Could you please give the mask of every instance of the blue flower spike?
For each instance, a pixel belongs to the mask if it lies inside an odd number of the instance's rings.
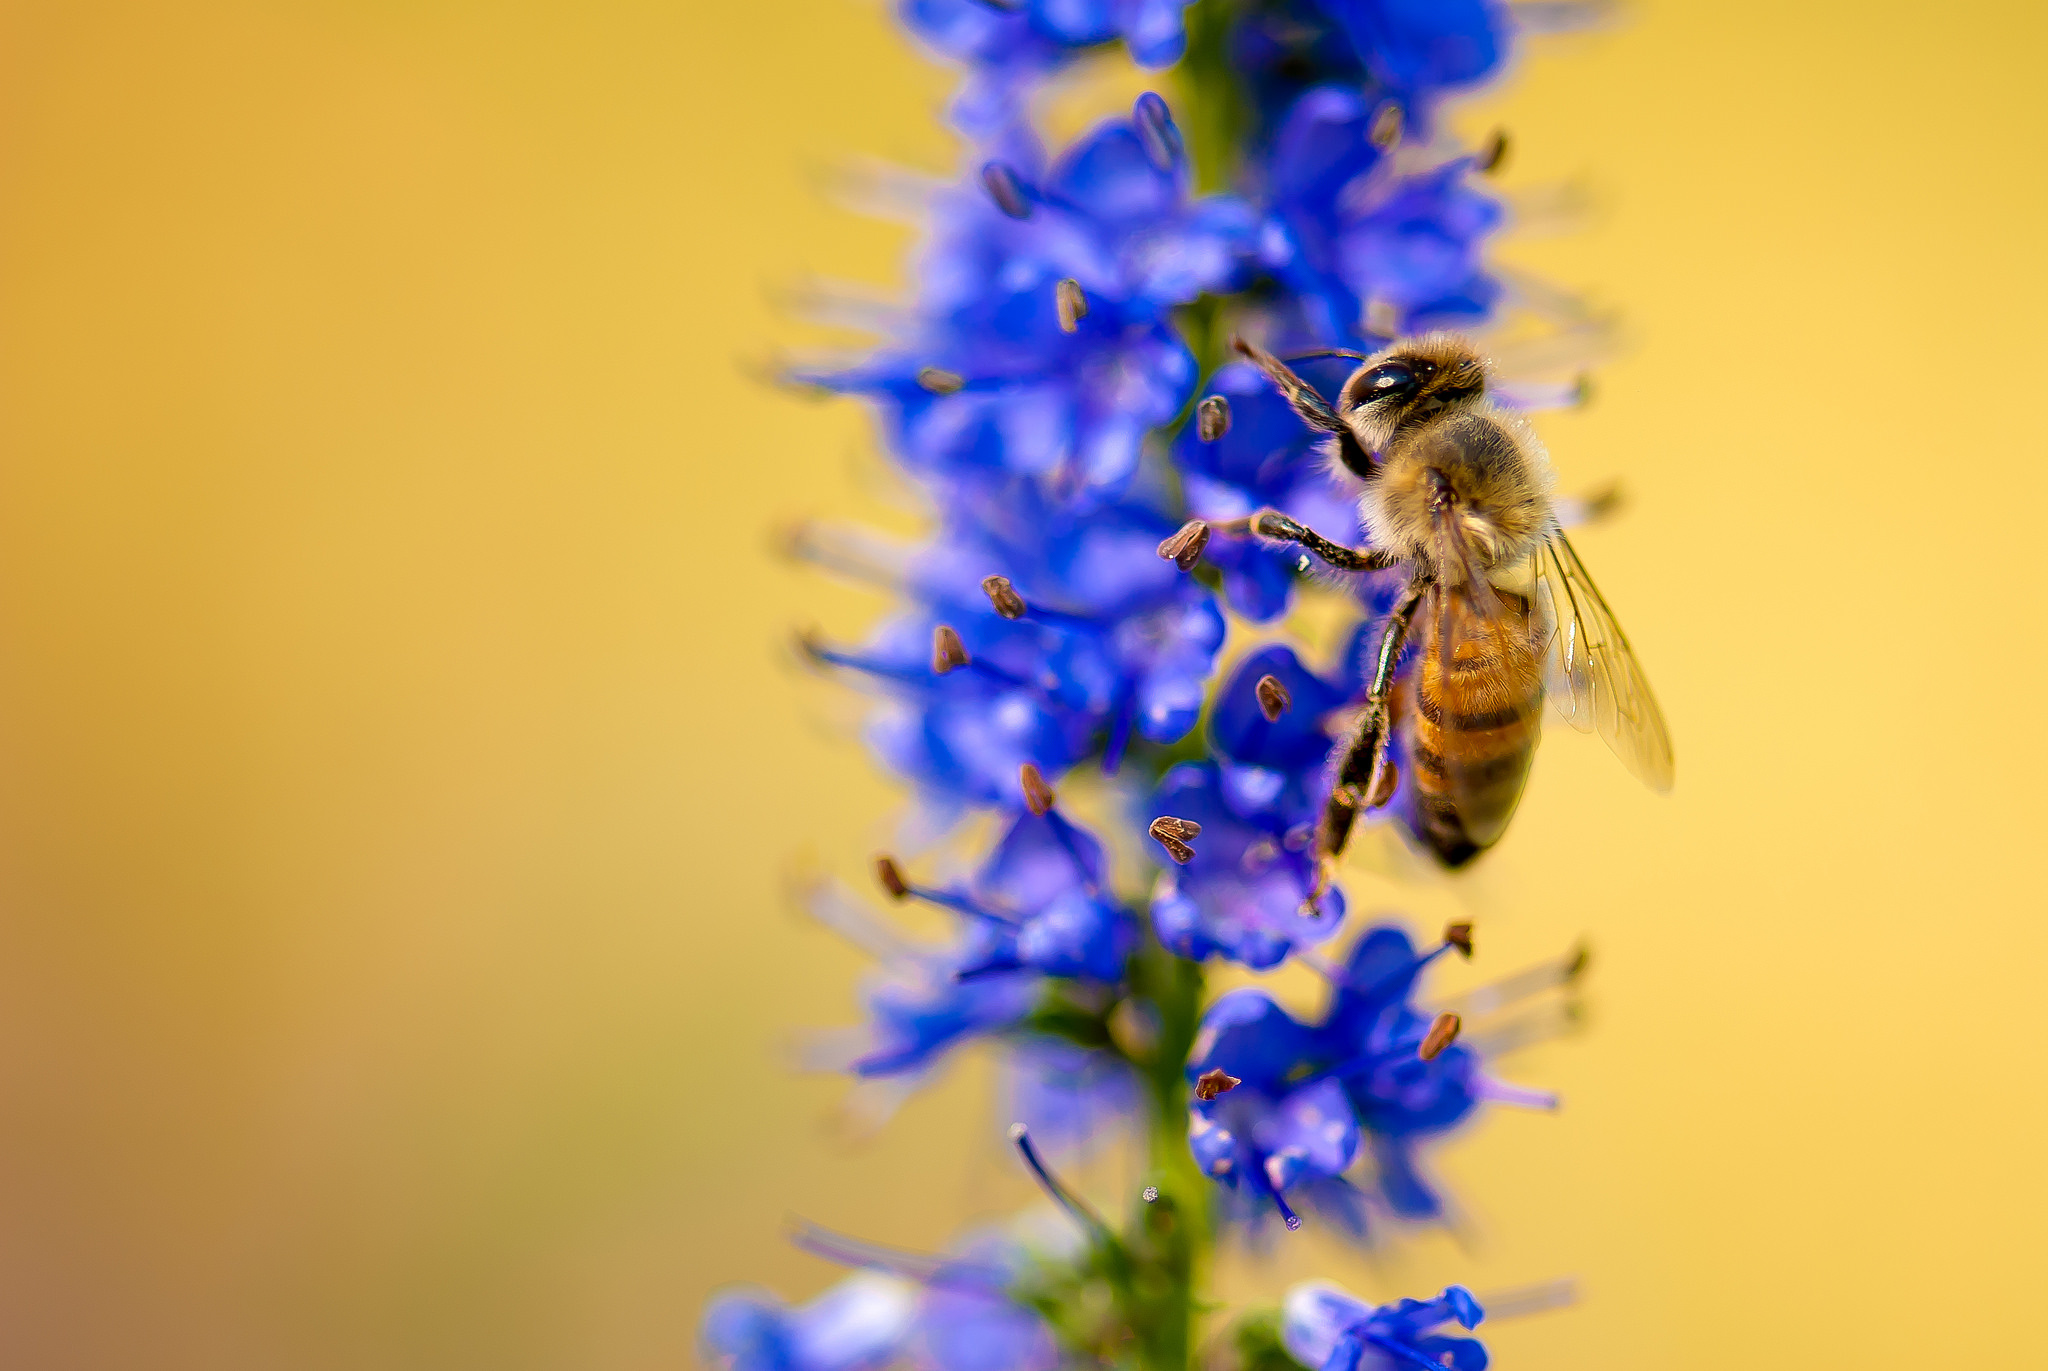
[[[848,1113],[877,1120],[968,1049],[994,1056],[1017,1155],[1067,1221],[971,1236],[943,1255],[906,1252],[802,1226],[796,1241],[857,1274],[801,1306],[755,1290],[721,1293],[704,1315],[704,1357],[722,1371],[1034,1371],[1116,1364],[1165,1371],[1196,1365],[1206,1244],[1314,1222],[1364,1242],[1390,1220],[1441,1221],[1446,1205],[1421,1166],[1423,1148],[1496,1103],[1555,1108],[1555,1098],[1487,1074],[1502,1053],[1569,1028],[1572,1006],[1524,1003],[1573,983],[1581,954],[1431,1003],[1422,983],[1437,960],[1474,951],[1470,924],[1423,946],[1393,922],[1347,928],[1347,899],[1315,852],[1343,741],[1356,732],[1386,624],[1409,584],[1400,568],[1339,571],[1253,529],[1265,510],[1360,548],[1362,480],[1270,381],[1276,357],[1323,397],[1339,397],[1362,358],[1423,329],[1578,327],[1581,316],[1540,289],[1506,289],[1487,256],[1506,215],[1486,181],[1506,143],[1468,150],[1447,130],[1444,102],[1504,68],[1520,31],[1577,22],[1598,0],[1273,0],[1195,8],[1183,0],[894,0],[902,25],[961,73],[947,116],[963,150],[952,175],[875,172],[862,183],[870,206],[916,218],[920,233],[907,301],[815,292],[820,321],[869,331],[867,349],[790,367],[792,379],[866,405],[882,447],[929,517],[917,543],[809,522],[791,553],[888,595],[893,607],[859,637],[805,636],[808,661],[871,695],[865,742],[915,799],[898,857],[879,855],[866,897],[830,880],[807,888],[811,912],[873,956],[861,1024],[816,1041],[810,1061],[852,1075]],[[1240,1324],[1238,1345],[1318,1371],[1484,1371],[1480,1303],[1462,1287],[1380,1306],[1316,1283]],[[1125,110],[1057,139],[1035,117],[1063,74],[1128,60],[1179,70]],[[1155,1168],[1124,1210],[1091,1204],[1054,1167],[1129,1123]],[[1215,962],[1261,973],[1298,961],[1328,982],[1321,1005],[1293,1009],[1255,985],[1216,993]],[[1583,393],[1569,360],[1491,388],[1500,403],[1527,408]],[[1488,1300],[1497,1315],[1556,1301],[1507,1294]]]

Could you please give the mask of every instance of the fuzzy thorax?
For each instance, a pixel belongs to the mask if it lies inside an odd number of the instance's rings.
[[[1484,575],[1517,567],[1535,552],[1552,527],[1552,476],[1546,453],[1525,420],[1483,398],[1473,398],[1403,428],[1380,453],[1379,467],[1360,498],[1363,519],[1371,544],[1427,570],[1436,579],[1455,583],[1463,579],[1462,567],[1439,565],[1438,519],[1454,519],[1474,569]]]

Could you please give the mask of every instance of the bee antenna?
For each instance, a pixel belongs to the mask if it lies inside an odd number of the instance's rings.
[[[1353,350],[1334,348],[1308,351],[1286,359],[1290,362],[1326,357],[1340,357],[1363,361],[1368,360],[1370,355]]]

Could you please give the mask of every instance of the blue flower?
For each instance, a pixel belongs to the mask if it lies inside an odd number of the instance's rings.
[[[1481,267],[1481,243],[1502,221],[1498,204],[1471,186],[1472,158],[1459,158],[1418,174],[1401,171],[1368,137],[1376,106],[1353,88],[1322,87],[1306,91],[1284,118],[1266,166],[1270,204],[1279,231],[1270,237],[1262,258],[1291,292],[1313,338],[1334,342],[1474,324],[1486,318],[1499,298],[1499,286]],[[1368,307],[1386,316],[1366,324]]]
[[[1026,762],[1054,778],[1098,751],[1113,772],[1134,738],[1173,743],[1194,727],[1225,624],[1212,596],[1154,553],[1173,525],[1144,507],[1118,503],[1083,514],[1053,503],[1031,482],[1017,482],[963,494],[950,505],[944,531],[910,569],[905,586],[919,602],[886,624],[857,652],[813,645],[815,658],[864,672],[888,701],[869,726],[869,739],[882,758],[938,807],[1022,801],[1017,776]],[[1026,607],[1019,619],[999,615],[981,585],[991,575],[1005,576]],[[941,626],[956,634],[968,662],[939,672],[932,650]]]
[[[1204,391],[1222,396],[1230,405],[1231,425],[1219,439],[1203,442],[1193,424],[1183,429],[1173,451],[1182,473],[1188,514],[1217,524],[1270,507],[1279,510],[1332,539],[1353,544],[1363,541],[1355,486],[1333,475],[1321,448],[1323,436],[1308,428],[1267,379],[1246,363],[1231,363],[1212,375]],[[1224,593],[1233,610],[1254,622],[1268,622],[1286,612],[1297,577],[1298,550],[1274,548],[1249,537],[1213,536],[1203,558],[1221,572]],[[1308,361],[1297,368],[1326,394],[1334,394],[1355,362]]]
[[[1330,718],[1358,689],[1351,679],[1327,680],[1304,668],[1290,648],[1274,645],[1248,655],[1217,692],[1208,730],[1216,761],[1181,764],[1168,772],[1150,800],[1153,811],[1201,826],[1188,862],[1164,869],[1155,883],[1151,911],[1156,931],[1167,948],[1193,960],[1219,954],[1258,969],[1275,965],[1296,950],[1325,941],[1337,932],[1346,909],[1341,889],[1324,890],[1312,911],[1303,908],[1317,876],[1310,849],[1322,794],[1324,765],[1334,745]],[[1257,691],[1269,676],[1289,699],[1278,717],[1269,719]]]
[[[1002,1229],[972,1233],[945,1255],[927,1255],[876,1245],[801,1222],[792,1237],[799,1247],[829,1261],[860,1268],[887,1280],[908,1317],[891,1326],[899,1331],[890,1352],[902,1351],[922,1371],[1053,1371],[1059,1360],[1057,1343],[1045,1321],[1022,1296],[1036,1268],[1065,1262],[1065,1253],[1033,1250]],[[758,1371],[753,1366],[733,1371]]]
[[[1185,1070],[1198,1092],[1189,1117],[1189,1144],[1201,1171],[1235,1191],[1267,1198],[1293,1229],[1301,1224],[1284,1196],[1290,1187],[1309,1180],[1334,1180],[1350,1167],[1358,1152],[1361,1134],[1339,1083],[1326,1077],[1303,1079],[1302,1067],[1316,1056],[1315,1035],[1259,990],[1245,989],[1226,993],[1206,1013]],[[1206,1099],[1202,1077],[1218,1071],[1236,1082]]]
[[[1136,920],[1105,891],[1106,857],[1100,841],[1053,809],[1021,809],[970,880],[930,886],[907,879],[891,858],[877,859],[882,886],[898,899],[915,899],[954,913],[962,925],[953,941],[938,949],[916,947],[827,884],[812,891],[811,908],[818,917],[885,957],[885,972],[866,992],[870,1023],[859,1047],[843,1055],[840,1065],[864,1080],[917,1079],[955,1046],[980,1037],[1003,1037],[1027,1121],[1044,1124],[1057,1144],[1085,1139],[1104,1118],[1133,1104],[1133,1076],[1098,1026],[1117,998],[1137,936]],[[1053,1038],[1034,1018],[1057,1005],[1063,1020],[1096,1023],[1099,1036],[1089,1043]]]
[[[791,1308],[769,1292],[753,1289],[730,1290],[714,1297],[705,1310],[700,1333],[707,1360],[727,1371],[878,1371],[903,1354],[913,1330],[918,1292],[909,1283],[870,1271],[853,1275],[801,1307]]]
[[[1496,0],[1315,0],[1317,4],[1349,38],[1361,62],[1378,82],[1412,108],[1425,108],[1438,94],[1480,83],[1498,70],[1505,54],[1509,30],[1506,6]]]
[[[1469,1291],[1454,1284],[1430,1301],[1403,1300],[1384,1306],[1372,1306],[1327,1281],[1294,1286],[1285,1299],[1281,1334],[1284,1347],[1298,1363],[1315,1371],[1408,1371],[1418,1367],[1454,1371],[1484,1371],[1490,1359],[1478,1340],[1434,1332],[1448,1322],[1470,1330],[1484,1319],[1484,1311]]]
[[[1064,500],[1112,494],[1130,483],[1144,434],[1180,413],[1195,381],[1195,360],[1165,315],[1168,308],[1231,285],[1244,271],[1257,221],[1248,206],[1231,196],[1189,200],[1186,156],[1163,101],[1147,95],[1132,119],[1107,122],[1076,144],[1035,182],[1027,168],[992,162],[980,181],[937,198],[914,324],[860,366],[806,378],[828,388],[869,396],[881,406],[896,455],[915,473],[938,482],[1000,483],[1005,474],[1032,477]]]
[[[1218,692],[1208,725],[1212,749],[1218,759],[1220,792],[1233,810],[1251,822],[1263,821],[1282,835],[1282,843],[1317,816],[1323,793],[1322,774],[1343,720],[1332,717],[1358,693],[1361,684],[1349,675],[1329,680],[1305,668],[1291,648],[1276,643],[1245,656]],[[1261,682],[1281,692],[1278,716],[1269,717],[1267,703],[1259,698]]]
[[[1052,1153],[1082,1153],[1108,1136],[1107,1122],[1137,1118],[1143,1110],[1142,1083],[1130,1064],[1115,1054],[1050,1037],[1033,1036],[1016,1039],[1006,1057],[1006,1118],[1023,1124]]]
[[[1282,827],[1269,818],[1247,819],[1231,804],[1224,787],[1225,775],[1215,762],[1179,764],[1167,772],[1151,799],[1152,811],[1198,824],[1201,830],[1187,865],[1163,869],[1155,881],[1150,910],[1156,934],[1169,950],[1192,961],[1220,955],[1259,970],[1275,966],[1297,950],[1325,941],[1339,929],[1346,906],[1340,888],[1326,889],[1311,912],[1303,907],[1314,884],[1314,866],[1308,851],[1314,828],[1307,815]]]
[[[916,1362],[929,1371],[1053,1371],[1061,1359],[1051,1330],[1039,1314],[1012,1294],[1027,1262],[1027,1254],[1012,1239],[989,1233],[967,1243],[961,1264],[945,1269],[929,1284],[917,1309]]]
[[[1084,50],[1121,39],[1139,67],[1157,68],[1177,62],[1185,47],[1184,9],[1191,0],[1025,0],[999,4],[984,0],[899,0],[897,10],[906,27],[940,53],[969,66],[968,80],[950,111],[955,125],[971,137],[984,142],[1023,122],[1025,103],[1033,86]]]
[[[1391,924],[1370,928],[1351,950],[1319,1033],[1319,1050],[1330,1076],[1341,1084],[1353,1114],[1370,1140],[1376,1190],[1396,1214],[1409,1219],[1431,1219],[1441,1214],[1441,1201],[1416,1168],[1414,1153],[1417,1142],[1453,1128],[1474,1110],[1481,1091],[1478,1056],[1467,1046],[1456,1042],[1425,1062],[1419,1051],[1433,1021],[1410,1003],[1420,972],[1445,950],[1444,946],[1419,956],[1405,932]]]
[[[1191,1150],[1202,1170],[1245,1201],[1237,1210],[1254,1221],[1269,1207],[1297,1226],[1287,1193],[1300,1185],[1309,1204],[1353,1236],[1363,1236],[1368,1196],[1402,1218],[1427,1219],[1441,1214],[1441,1203],[1415,1166],[1416,1145],[1461,1123],[1484,1097],[1549,1104],[1555,1101],[1484,1079],[1475,1052],[1455,1041],[1425,1060],[1421,1050],[1434,1022],[1410,1003],[1418,976],[1450,943],[1420,955],[1399,927],[1379,924],[1360,938],[1342,967],[1325,968],[1336,987],[1321,1023],[1301,1024],[1259,989],[1237,990],[1224,995],[1206,1012],[1186,1066],[1187,1079],[1198,1087],[1189,1120]],[[1204,1099],[1201,1078],[1217,1071],[1239,1083]],[[1358,1184],[1345,1175],[1358,1160],[1370,1161]]]
[[[970,925],[953,944],[938,952],[897,962],[863,996],[870,1017],[869,1044],[848,1068],[860,1077],[884,1077],[924,1071],[944,1052],[970,1038],[1013,1029],[1026,1019],[1040,999],[1041,986],[1016,975],[966,978],[961,974],[1011,955],[1012,940],[984,925]]]

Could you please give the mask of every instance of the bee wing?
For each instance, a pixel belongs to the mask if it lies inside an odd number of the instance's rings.
[[[1674,779],[1673,749],[1661,711],[1621,628],[1563,532],[1559,531],[1536,553],[1535,590],[1538,610],[1549,633],[1546,647],[1548,688],[1559,712],[1580,731],[1597,731],[1634,774],[1660,793],[1669,789]]]
[[[1451,519],[1439,519],[1435,542],[1439,566],[1461,570],[1462,583],[1432,585],[1422,612],[1434,615],[1434,653],[1422,669],[1435,679],[1424,681],[1436,699],[1461,698],[1480,711],[1516,708],[1522,701],[1541,709],[1535,690],[1541,667],[1519,597],[1512,609],[1485,578],[1477,574],[1469,547]],[[1471,761],[1453,754],[1439,759],[1441,774],[1468,838],[1483,847],[1497,840],[1514,812],[1527,776],[1529,755],[1522,751],[1514,762],[1498,755]]]

